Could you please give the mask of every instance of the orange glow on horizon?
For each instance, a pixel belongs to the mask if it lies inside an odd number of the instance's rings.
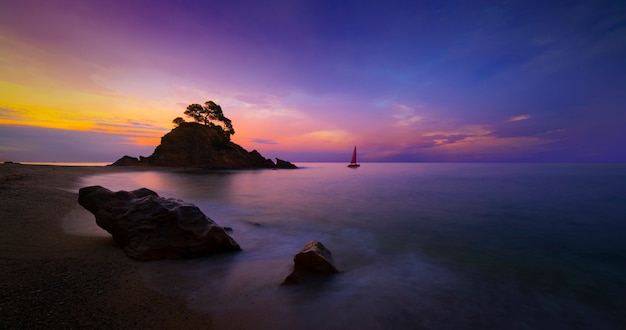
[[[159,145],[161,141],[161,137],[130,137],[129,139],[134,142],[135,145],[142,146],[155,146],[155,147]]]

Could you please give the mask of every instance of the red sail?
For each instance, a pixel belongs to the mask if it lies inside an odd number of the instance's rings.
[[[349,164],[348,165],[349,168],[358,168],[360,166],[357,162],[356,157],[356,146],[355,146],[353,151],[351,163]]]

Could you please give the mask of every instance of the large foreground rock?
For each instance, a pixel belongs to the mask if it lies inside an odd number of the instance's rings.
[[[94,214],[96,218],[96,223],[111,234],[117,243],[129,257],[140,261],[197,257],[214,253],[241,250],[240,245],[212,220],[206,216],[194,205],[177,200],[159,197],[157,193],[145,188],[132,191],[123,191],[113,192],[101,186],[91,186],[80,189],[78,201],[80,205]]]
[[[319,241],[313,240],[305,245],[294,258],[294,267],[292,273],[284,280],[283,284],[294,284],[308,278],[314,278],[325,277],[339,272],[334,263],[331,252]]]

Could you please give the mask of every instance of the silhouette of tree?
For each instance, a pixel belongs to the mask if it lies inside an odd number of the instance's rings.
[[[186,122],[182,117],[179,117],[175,118],[172,122],[178,126],[182,125],[181,124]]]
[[[214,121],[222,122],[226,128],[223,131],[227,139],[230,139],[230,136],[235,134],[235,132],[231,120],[224,116],[221,106],[212,101],[207,101],[204,105],[196,104],[192,104],[187,107],[184,114],[192,118],[196,121],[205,125],[216,126],[213,122]]]
[[[192,118],[196,121],[205,125],[208,125],[209,121],[208,115],[208,109],[205,109],[202,105],[198,104],[190,104],[186,109],[184,113],[186,115]]]

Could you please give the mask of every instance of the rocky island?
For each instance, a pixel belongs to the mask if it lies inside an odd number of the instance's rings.
[[[224,116],[220,106],[209,100],[205,105],[191,104],[184,113],[197,121],[195,122],[186,122],[180,117],[173,120],[178,126],[161,138],[161,143],[149,157],[137,157],[125,156],[113,163],[112,166],[150,166],[173,167],[193,167],[207,169],[236,169],[255,168],[294,169],[298,167],[293,164],[277,158],[275,163],[271,160],[264,157],[256,150],[249,152],[242,147],[230,140],[230,135],[234,133],[231,121]],[[214,124],[211,120],[223,122],[225,127]]]

